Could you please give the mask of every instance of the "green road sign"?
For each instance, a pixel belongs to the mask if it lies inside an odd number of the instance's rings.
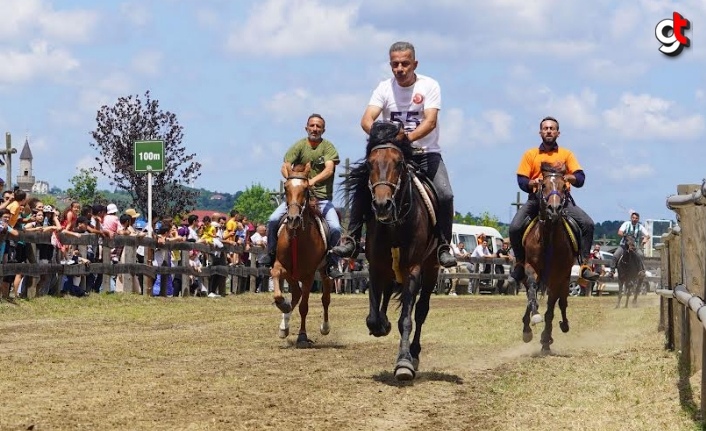
[[[160,140],[155,140],[153,141],[136,141],[134,144],[134,166],[135,172],[162,172],[164,169],[164,142]]]

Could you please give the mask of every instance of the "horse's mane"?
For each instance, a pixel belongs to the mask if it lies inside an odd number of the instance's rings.
[[[372,197],[368,185],[370,169],[366,162],[373,148],[379,145],[386,144],[390,144],[394,145],[401,150],[405,160],[411,160],[412,154],[412,150],[411,143],[405,139],[398,139],[398,135],[402,126],[398,123],[384,122],[375,122],[371,128],[366,148],[365,156],[354,163],[347,178],[342,181],[341,186],[341,191],[346,199],[345,206],[349,207],[356,201],[363,210],[365,220],[371,213],[371,205]]]
[[[540,168],[541,172],[544,172],[558,174],[566,174],[566,164],[562,162],[553,162],[555,163],[547,162],[542,162]]]

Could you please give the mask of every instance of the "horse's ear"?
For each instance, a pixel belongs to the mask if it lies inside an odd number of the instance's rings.
[[[285,167],[286,174],[285,178],[287,178],[291,176],[292,169],[292,165],[290,164],[286,164]]]

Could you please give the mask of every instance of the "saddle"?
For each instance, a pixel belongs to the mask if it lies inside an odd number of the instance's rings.
[[[581,245],[581,232],[578,224],[571,216],[564,215],[562,218],[562,224],[568,234],[571,241],[573,251],[576,255],[580,255]],[[527,223],[523,229],[522,241],[524,241],[531,228],[538,222],[540,216],[536,216]]]
[[[438,197],[436,189],[433,183],[429,177],[421,172],[415,164],[408,164],[411,179],[415,188],[419,191],[432,222],[432,227],[437,225],[436,209],[438,201]]]

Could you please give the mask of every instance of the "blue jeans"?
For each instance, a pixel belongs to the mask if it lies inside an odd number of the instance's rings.
[[[332,202],[328,200],[318,200],[319,211],[323,214],[329,228],[329,232],[328,245],[329,249],[339,243],[341,235],[341,227],[338,215]],[[286,202],[282,202],[275,210],[269,218],[267,229],[267,245],[268,253],[273,254],[276,249],[278,224],[280,219],[287,213]]]

